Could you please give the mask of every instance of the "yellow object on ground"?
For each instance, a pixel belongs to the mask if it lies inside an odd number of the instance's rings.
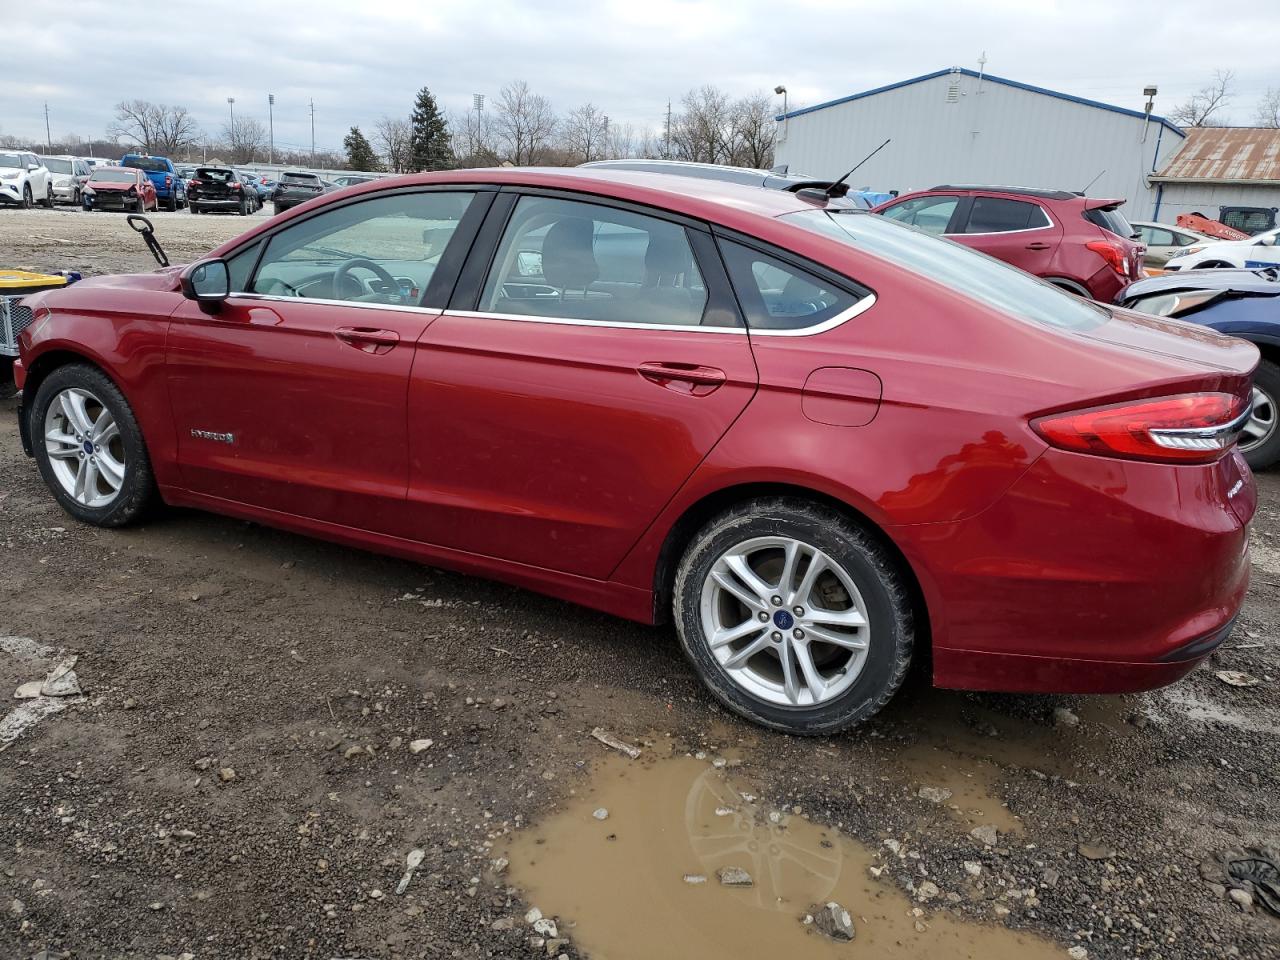
[[[23,270],[0,268],[0,295],[24,295],[46,289],[65,286],[68,281],[65,276],[42,274]]]

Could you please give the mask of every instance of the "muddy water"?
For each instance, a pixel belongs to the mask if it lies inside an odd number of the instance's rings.
[[[687,756],[633,761],[615,757],[600,764],[590,784],[549,820],[515,837],[508,851],[511,880],[545,916],[556,916],[560,932],[596,960],[771,957],[797,958],[944,958],[954,960],[1062,960],[1066,949],[1004,927],[962,922],[944,912],[920,910],[887,879],[875,880],[868,868],[879,863],[867,849],[848,838],[798,817],[765,810],[732,783],[724,770]],[[811,908],[834,899],[851,912],[856,931],[853,943],[830,942],[802,921]],[[750,889],[731,889],[720,884],[716,871],[726,867],[744,868],[754,880]],[[601,807],[609,812],[603,821],[592,816]],[[685,876],[705,877],[705,882],[688,883]]]
[[[987,760],[958,756],[947,750],[928,744],[917,744],[902,751],[898,758],[908,772],[908,781],[914,791],[922,787],[944,788],[953,795],[942,804],[955,819],[967,828],[990,824],[1004,834],[1021,832],[1022,822],[998,797],[997,784],[1002,772],[997,765]]]

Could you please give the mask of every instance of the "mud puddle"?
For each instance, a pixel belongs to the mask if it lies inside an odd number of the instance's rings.
[[[1002,771],[995,763],[985,760],[957,756],[950,751],[926,744],[917,744],[901,752],[900,761],[905,768],[913,792],[925,788],[944,789],[951,795],[941,804],[955,819],[969,828],[991,823],[1003,834],[1022,832],[1022,822],[999,798],[997,788]]]
[[[880,861],[863,846],[833,830],[763,807],[719,769],[692,756],[634,760],[612,758],[600,764],[587,788],[547,821],[516,836],[508,850],[511,880],[544,916],[555,918],[559,932],[595,960],[651,960],[654,956],[713,958],[753,956],[876,958],[944,957],[955,960],[1062,960],[1065,950],[1039,938],[998,926],[968,923],[914,904],[887,880],[874,879],[869,869]],[[831,900],[849,910],[856,931],[853,943],[836,943],[821,936],[804,918]],[[726,868],[746,870],[752,886],[734,889],[721,884],[717,873]]]

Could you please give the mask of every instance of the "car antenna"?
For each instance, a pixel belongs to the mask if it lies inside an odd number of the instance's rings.
[[[1098,173],[1079,193],[1080,197],[1086,195],[1089,188],[1108,171],[1105,169]]]
[[[824,192],[824,194],[828,199],[837,196],[836,191],[852,174],[870,159],[891,142],[891,138],[888,138],[868,155],[840,178],[828,186]]]

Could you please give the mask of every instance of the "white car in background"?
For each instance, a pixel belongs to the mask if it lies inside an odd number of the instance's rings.
[[[39,158],[49,170],[53,185],[55,201],[65,202],[80,206],[83,187],[91,172],[90,167],[80,158],[67,155],[59,156],[43,156]]]
[[[0,150],[0,202],[30,208],[35,201],[41,203],[52,209],[54,202],[53,184],[49,171],[34,153],[15,150]]]
[[[1202,246],[1217,241],[1202,234],[1173,225],[1155,222],[1131,221],[1131,225],[1137,230],[1146,246],[1144,262],[1146,267],[1159,269],[1164,268],[1168,260],[1184,249],[1197,244]]]
[[[1186,247],[1176,253],[1167,263],[1165,269],[1173,272],[1204,268],[1257,269],[1280,266],[1280,228],[1276,228],[1243,240],[1233,241],[1209,240]]]

